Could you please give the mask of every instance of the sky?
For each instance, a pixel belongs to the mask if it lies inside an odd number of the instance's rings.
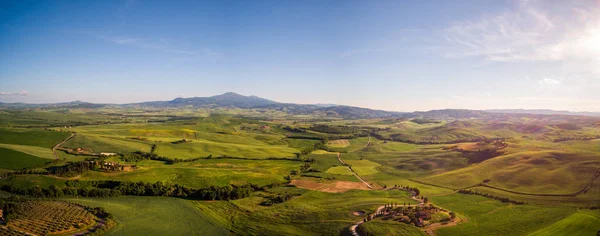
[[[399,1],[283,1],[149,1],[141,0],[105,1],[4,1],[0,2],[0,102],[52,103],[78,100],[99,103],[126,103],[175,99],[179,97],[210,96],[228,92],[260,96],[274,101],[306,104],[329,103],[396,111],[417,111],[452,108],[463,109],[547,109],[581,111],[600,111],[600,0],[556,1],[547,0]]]

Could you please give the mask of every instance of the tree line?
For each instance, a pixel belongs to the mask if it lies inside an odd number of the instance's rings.
[[[465,194],[469,194],[482,196],[488,198],[494,199],[500,201],[504,203],[512,203],[516,205],[522,205],[526,203],[521,201],[512,200],[506,197],[500,197],[491,195],[486,193],[482,193],[466,189],[462,189],[458,191],[458,193]]]
[[[232,200],[244,198],[250,196],[253,192],[260,191],[265,191],[270,188],[283,185],[285,183],[278,183],[262,186],[251,184],[238,185],[214,186],[199,189],[186,187],[179,184],[168,184],[160,182],[153,183],[122,181],[114,181],[110,180],[104,181],[88,181],[70,180],[65,182],[66,187],[59,187],[53,184],[47,188],[42,188],[38,186],[28,187],[5,185],[0,186],[0,190],[16,194],[31,196],[39,198],[69,196],[94,197],[110,197],[127,195],[142,196],[154,196],[175,197],[202,200]]]

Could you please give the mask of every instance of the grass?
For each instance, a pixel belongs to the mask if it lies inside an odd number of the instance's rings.
[[[100,207],[104,208],[113,215],[118,224],[116,227],[109,231],[106,235],[216,235],[229,235],[229,230],[224,225],[210,216],[199,211],[189,202],[185,200],[175,198],[153,197],[129,197],[118,197],[102,199],[96,198],[64,198],[68,201],[89,206]]]
[[[486,179],[492,180],[488,183],[494,186],[517,191],[532,193],[571,193],[576,192],[585,186],[600,165],[600,161],[597,156],[587,155],[580,155],[562,152],[552,151],[537,151],[535,152],[524,152],[497,157],[468,167],[425,178],[422,180],[426,182],[435,183],[444,186],[449,186],[457,188],[462,188],[476,184]]]
[[[560,220],[561,220],[574,213],[576,210],[572,208],[560,207],[544,207],[532,205],[517,205],[502,203],[496,200],[474,195],[452,194],[450,195],[428,197],[433,203],[451,211],[457,212],[460,217],[468,221],[457,226],[439,229],[436,233],[441,236],[448,235],[525,235],[536,231],[551,225]]]
[[[358,227],[362,228],[362,232],[366,232],[370,236],[391,236],[395,235],[416,236],[428,235],[420,229],[412,225],[404,223],[389,220],[385,221],[383,220],[377,219],[363,223]]]
[[[593,235],[597,233],[600,229],[600,213],[598,210],[594,211],[588,210],[581,210],[577,212],[544,228],[529,234],[531,236],[562,235],[566,236],[577,235]]]
[[[16,151],[11,149],[8,149],[0,147],[0,168],[5,169],[9,169],[16,170],[26,168],[44,165],[50,161],[48,159],[30,155],[25,153]]]
[[[346,160],[345,162],[352,167],[353,170],[358,174],[362,176],[370,175],[378,173],[378,172],[377,168],[382,165],[368,160]]]
[[[170,165],[157,161],[144,161],[132,164],[137,165],[137,169],[131,172],[126,172],[108,173],[93,171],[88,172],[80,176],[79,180],[106,180],[155,182],[176,183],[189,187],[198,188],[208,187],[214,185],[222,185],[251,183],[261,185],[284,182],[284,176],[287,176],[292,169],[299,170],[301,163],[297,161],[277,160],[251,160],[229,159],[210,159],[208,160],[200,160],[189,163],[178,163]]]
[[[6,144],[10,144],[27,145],[40,147],[45,148],[52,148],[56,144],[67,138],[70,134],[66,132],[48,131],[40,129],[32,129],[10,128],[0,128],[0,143]]]
[[[335,166],[337,167],[332,167],[327,170],[326,173],[332,174],[339,175],[353,176],[352,172],[345,166]]]
[[[43,158],[54,159],[53,153],[51,148],[47,148],[35,146],[26,145],[8,144],[0,144],[0,148],[12,149],[13,150],[35,156]]]
[[[59,187],[65,187],[65,181],[61,179],[47,176],[39,175],[20,175],[16,176],[12,176],[7,178],[0,179],[0,184],[5,184],[13,186],[16,186],[24,188],[29,188],[37,186],[43,188],[47,188],[51,186],[51,185],[55,185]]]
[[[354,211],[372,212],[379,206],[391,202],[412,202],[406,192],[397,190],[387,191],[374,191],[352,190],[344,193],[327,193],[315,191],[308,192],[301,196],[280,204],[269,207],[265,207],[258,205],[262,199],[257,197],[225,202],[215,202],[195,201],[196,206],[203,212],[220,218],[222,222],[230,222],[232,229],[235,233],[246,235],[327,235],[339,235],[346,230],[353,223],[363,218],[352,215]]]

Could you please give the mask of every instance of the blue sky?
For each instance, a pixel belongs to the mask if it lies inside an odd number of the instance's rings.
[[[0,102],[19,102],[40,103],[80,100],[92,102],[121,103],[172,99],[178,97],[209,96],[231,91],[247,95],[254,95],[282,102],[307,103],[332,103],[399,111],[407,111],[449,108],[483,109],[504,108],[534,108],[600,111],[600,2],[595,0],[567,2],[539,0],[519,1],[480,0],[470,1],[128,1],[0,1]]]

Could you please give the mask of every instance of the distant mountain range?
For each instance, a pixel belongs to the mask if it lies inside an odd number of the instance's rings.
[[[176,98],[170,101],[153,101],[137,103],[123,104],[100,104],[77,101],[61,103],[45,104],[5,103],[0,103],[0,108],[89,108],[112,107],[182,108],[186,107],[199,108],[229,108],[252,109],[266,109],[282,111],[294,115],[318,115],[330,117],[338,117],[348,119],[383,118],[418,118],[441,119],[458,119],[479,118],[489,116],[495,114],[502,114],[504,113],[515,114],[558,115],[571,115],[600,116],[600,113],[590,112],[571,112],[567,111],[511,109],[479,110],[449,109],[407,113],[408,112],[395,112],[332,104],[304,104],[282,103],[255,96],[246,96],[231,92],[209,97]]]

